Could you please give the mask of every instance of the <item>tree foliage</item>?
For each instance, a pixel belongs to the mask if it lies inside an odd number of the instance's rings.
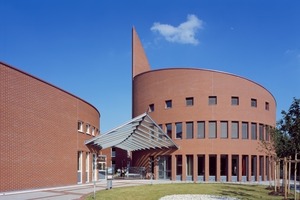
[[[281,112],[282,116],[282,119],[277,123],[277,127],[274,133],[274,137],[273,139],[277,156],[281,158],[286,156],[293,155],[296,153],[300,151],[300,99],[298,99],[294,98],[292,103],[288,111],[283,111]]]

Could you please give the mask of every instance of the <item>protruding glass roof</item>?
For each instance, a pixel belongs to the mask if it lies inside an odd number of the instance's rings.
[[[128,151],[132,151],[162,148],[179,148],[171,139],[155,122],[146,112],[128,122],[104,134],[102,134],[96,137],[86,141],[85,144],[96,145],[103,149],[111,147],[117,147]]]

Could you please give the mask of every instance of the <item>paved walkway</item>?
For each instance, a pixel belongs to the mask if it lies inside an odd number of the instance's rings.
[[[73,200],[84,199],[83,196],[94,193],[94,184],[83,184],[81,185],[75,185],[63,187],[49,188],[33,190],[20,191],[14,192],[0,193],[0,200]],[[176,183],[185,183],[180,181],[160,180],[143,180],[113,180],[112,185],[113,188],[129,186],[133,186],[149,184],[153,184]],[[95,191],[106,190],[107,188],[107,180],[102,180],[104,181],[97,182],[95,186]],[[262,182],[245,182],[241,183],[241,181],[235,184],[255,184],[268,185],[269,183],[267,180]],[[202,183],[207,183],[206,181]],[[297,190],[298,192],[298,187]]]
[[[75,185],[63,187],[49,188],[33,190],[19,191],[16,192],[0,193],[0,200],[39,200],[37,199],[46,200],[76,200],[86,195],[94,192],[94,184],[83,184],[81,185]],[[113,180],[112,185],[113,188],[129,186],[133,186],[149,184],[154,183],[152,184],[165,183],[171,183],[171,181],[160,181],[154,180],[156,181],[146,180]],[[95,189],[96,191],[103,190],[107,190],[107,180],[102,180],[104,181],[97,182]]]

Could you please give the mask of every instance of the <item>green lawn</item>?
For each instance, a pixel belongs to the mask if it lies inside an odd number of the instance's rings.
[[[118,188],[114,188],[110,190],[103,190],[96,193],[96,199],[115,200],[130,200],[135,199],[152,200],[156,200],[163,196],[177,194],[210,194],[214,195],[235,197],[241,199],[249,199],[258,200],[256,199],[265,200],[270,199],[274,200],[278,199],[283,199],[283,196],[271,196],[267,194],[271,191],[266,189],[267,186],[253,185],[226,184],[196,184],[192,183],[188,184],[178,183],[174,183],[172,184],[143,185],[142,186],[128,187]],[[93,194],[86,199],[91,200],[93,199]]]

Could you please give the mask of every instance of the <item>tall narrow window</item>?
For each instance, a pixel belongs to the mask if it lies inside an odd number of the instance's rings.
[[[176,128],[176,138],[178,139],[182,139],[182,123],[180,122],[181,123],[177,123],[175,124]]]
[[[197,122],[198,127],[197,136],[199,138],[205,138],[205,122],[204,121],[201,121]]]
[[[239,97],[231,97],[231,105],[236,105],[234,106],[239,105]]]
[[[194,130],[193,126],[193,122],[187,122],[186,125],[186,139],[192,139],[193,138]]]
[[[150,104],[149,107],[149,112],[154,112],[155,109],[154,104]]]
[[[226,121],[222,121],[221,124],[221,138],[228,138],[228,122]]]
[[[170,123],[166,124],[166,130],[167,134],[171,139],[172,137],[172,125],[173,124]]]
[[[217,105],[217,97],[215,96],[209,96],[209,100],[208,104],[211,105]]]
[[[92,134],[94,137],[95,133],[95,127],[92,127]]]
[[[266,134],[265,139],[267,141],[269,141],[270,133],[269,135],[270,131],[270,127],[267,125],[266,124],[265,129]]]
[[[252,140],[256,140],[257,138],[257,124],[255,123],[251,123],[251,138]]]
[[[216,138],[217,134],[215,133],[217,133],[216,122],[217,121],[210,121],[209,124],[209,138]]]
[[[83,122],[82,121],[78,121],[78,130],[79,132],[83,132]]]
[[[264,125],[263,124],[259,124],[259,138],[260,140],[264,140]]]
[[[111,157],[116,157],[116,149],[117,148],[113,147],[111,149]]]
[[[251,101],[251,107],[257,107],[257,100],[252,98]]]
[[[237,122],[233,122],[235,121],[231,122],[231,138],[234,139],[238,139],[239,137],[239,123]]]
[[[186,106],[193,106],[194,104],[194,98],[193,97],[189,97],[187,98],[186,99]]]
[[[165,108],[168,109],[172,108],[172,100],[169,100],[165,101]]]
[[[89,177],[90,163],[90,153],[88,152],[86,152],[86,182],[89,182]]]
[[[77,181],[78,183],[82,183],[82,152],[80,151],[78,151],[77,162]]]
[[[248,133],[248,122],[242,122],[242,139],[248,139],[249,138]]]
[[[187,170],[186,168],[187,174],[185,175],[189,176],[193,176],[193,155],[186,155],[186,166]]]
[[[86,133],[89,134],[90,134],[90,125],[88,124],[86,124]]]
[[[265,102],[265,110],[269,110],[269,102]]]

